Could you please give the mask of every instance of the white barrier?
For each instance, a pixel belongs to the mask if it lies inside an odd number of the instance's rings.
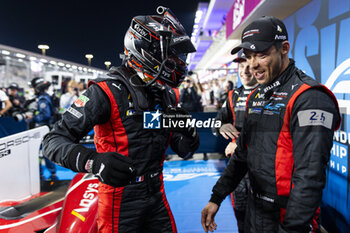
[[[44,135],[49,132],[49,128],[46,125],[41,127],[5,137],[0,139],[0,202],[9,201],[17,201],[24,199],[40,192],[39,161],[39,151],[41,142]]]

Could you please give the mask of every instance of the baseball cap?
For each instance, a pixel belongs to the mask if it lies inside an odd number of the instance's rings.
[[[241,39],[242,43],[238,46],[231,50],[231,54],[235,54],[242,48],[250,50],[254,52],[260,52],[264,51],[270,47],[276,42],[280,41],[280,42],[288,40],[288,34],[285,26],[283,22],[277,18],[272,16],[264,16],[256,20],[251,23],[243,30]]]
[[[238,54],[237,57],[232,61],[238,63],[245,61],[246,61],[246,57],[244,53],[243,54],[243,50],[241,49]]]
[[[13,84],[12,82],[9,86],[9,89],[14,89],[18,90],[19,89],[19,85],[18,84],[13,82]]]

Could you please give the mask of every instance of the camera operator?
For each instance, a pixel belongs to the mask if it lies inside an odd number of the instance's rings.
[[[25,107],[24,109],[25,103],[25,99],[24,97],[19,95],[18,93],[19,89],[19,85],[16,83],[11,83],[8,88],[8,96],[12,106],[7,113],[8,116],[11,116],[16,115],[16,114],[25,112]]]

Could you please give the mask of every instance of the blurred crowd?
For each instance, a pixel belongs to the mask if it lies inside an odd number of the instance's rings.
[[[86,84],[83,82],[78,82],[71,80],[62,84],[62,88],[56,91],[51,85],[51,83],[39,77],[35,77],[27,84],[30,86],[30,90],[25,91],[23,87],[21,87],[15,82],[11,83],[8,87],[0,88],[0,117],[11,117],[16,121],[27,121],[29,129],[37,126],[46,125],[51,126],[56,120],[60,119],[60,115],[64,113],[69,106],[86,90]]]
[[[208,82],[202,83],[198,82],[190,76],[185,79],[183,83],[180,87],[180,94],[179,105],[183,108],[190,112],[215,112],[219,110],[227,98],[228,92],[234,88],[234,82],[230,81],[216,79]]]
[[[82,82],[78,83],[73,80],[63,83],[61,90],[54,90],[50,82],[44,80],[43,78],[35,77],[28,84],[30,88],[30,91],[26,92],[18,84],[13,82],[6,88],[0,88],[0,116],[3,117],[12,118],[17,122],[25,121],[28,129],[30,129],[41,126],[47,126],[52,129],[53,124],[60,119],[62,115],[86,89],[86,85]],[[42,160],[44,160],[47,168],[51,175],[48,179],[52,181],[57,180],[56,171],[56,165],[44,156],[40,147],[39,153],[40,175],[40,180],[45,180],[43,169],[43,164]],[[8,121],[3,121],[0,123],[8,123]]]
[[[0,116],[13,117],[17,121],[27,121],[29,129],[42,124],[41,120],[45,119],[44,125],[50,125],[57,121],[60,117],[70,106],[86,89],[86,84],[83,82],[78,82],[71,80],[62,84],[61,90],[54,90],[50,85],[50,83],[40,78],[35,78],[29,83],[30,91],[26,91],[15,82],[11,83],[7,88],[0,88]],[[235,87],[232,81],[224,81],[216,79],[205,83],[200,83],[189,75],[179,87],[180,92],[179,105],[190,112],[203,112],[216,111],[220,108],[227,98],[227,93]],[[39,103],[39,97],[43,95],[48,96],[46,103],[51,109],[45,110],[40,108]],[[41,109],[46,115],[42,119],[38,119]],[[47,120],[48,116],[50,119],[48,124]],[[39,83],[35,83],[38,79]]]

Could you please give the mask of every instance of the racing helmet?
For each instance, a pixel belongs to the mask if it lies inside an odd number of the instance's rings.
[[[47,89],[48,89],[51,84],[49,81],[45,81],[44,79],[39,77],[36,77],[31,80],[28,84],[28,85],[34,89],[36,94],[43,92]]]
[[[124,51],[126,63],[137,72],[142,73],[141,78],[147,85],[157,82],[163,84],[165,83],[172,87],[177,87],[183,80],[186,76],[188,71],[187,66],[185,62],[187,53],[195,52],[196,50],[189,37],[186,33],[182,25],[170,9],[163,7],[158,7],[157,10],[158,15],[137,16],[132,19],[131,24],[125,35],[124,42],[125,49]]]

